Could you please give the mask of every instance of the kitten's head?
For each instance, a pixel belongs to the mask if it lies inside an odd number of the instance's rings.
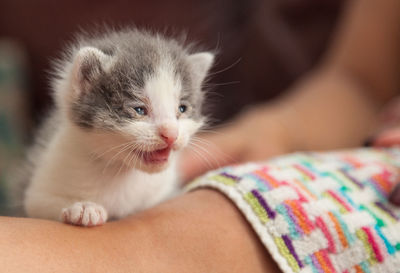
[[[202,126],[204,119],[201,113],[201,108],[204,96],[201,87],[214,58],[212,54],[207,52],[193,53],[175,40],[136,30],[127,30],[119,32],[111,32],[101,37],[81,40],[71,52],[71,61],[64,64],[60,79],[56,82],[55,93],[57,104],[61,107],[67,118],[89,142],[98,157],[116,164],[138,168],[149,172],[160,171],[168,165],[169,158],[188,143],[192,135]]]

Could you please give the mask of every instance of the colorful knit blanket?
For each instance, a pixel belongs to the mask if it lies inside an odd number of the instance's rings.
[[[303,273],[363,272],[368,273],[379,272],[383,273],[400,272],[400,209],[388,203],[387,198],[393,186],[400,181],[400,174],[397,168],[400,164],[400,149],[364,149],[327,153],[298,153],[281,157],[265,162],[226,167],[209,173],[195,180],[187,189],[191,190],[200,187],[211,187],[219,190],[229,197],[243,213],[267,249],[284,273],[298,272]]]

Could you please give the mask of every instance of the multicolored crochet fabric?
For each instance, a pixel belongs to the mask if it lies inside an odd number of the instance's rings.
[[[400,181],[400,173],[397,168],[400,164],[400,149],[365,149],[328,153],[300,153],[284,156],[262,163],[253,163],[223,168],[209,173],[193,182],[187,189],[191,190],[200,187],[210,187],[218,189],[229,197],[243,213],[283,272],[288,273],[298,272],[303,273],[330,273],[339,272],[370,273],[379,272],[383,273],[400,272],[400,209],[388,203],[387,197],[394,185]]]

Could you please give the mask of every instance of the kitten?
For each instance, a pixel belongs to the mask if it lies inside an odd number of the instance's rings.
[[[170,197],[177,189],[176,161],[179,152],[189,141],[191,136],[202,126],[204,119],[200,111],[204,95],[201,87],[214,58],[213,54],[208,52],[193,53],[191,49],[176,40],[136,29],[127,29],[120,31],[111,31],[97,37],[81,37],[57,66],[57,76],[53,83],[55,106],[40,132],[28,158],[32,167],[24,197],[24,210],[29,217],[53,219],[76,225],[89,226],[101,225],[109,219],[117,219],[152,206]]]

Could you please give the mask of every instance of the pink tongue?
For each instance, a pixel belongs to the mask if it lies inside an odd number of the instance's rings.
[[[150,152],[145,155],[145,159],[149,161],[164,161],[168,160],[168,159],[171,149],[172,148],[168,147],[167,148],[159,150],[152,152]]]

